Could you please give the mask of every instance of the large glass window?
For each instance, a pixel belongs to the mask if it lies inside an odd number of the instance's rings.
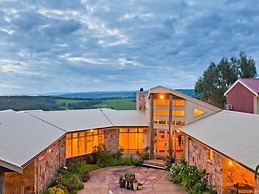
[[[66,136],[66,158],[73,157],[90,153],[92,153],[94,146],[105,143],[104,142],[104,131],[102,130],[88,130],[90,131],[79,132],[68,134]]]
[[[124,129],[126,128],[121,128],[119,132],[119,145],[122,150],[123,153],[126,154],[134,154],[138,151],[142,151],[144,148],[144,140],[143,135],[145,130],[141,128],[132,128]]]

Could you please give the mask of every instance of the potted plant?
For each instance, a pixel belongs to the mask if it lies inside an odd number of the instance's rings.
[[[85,172],[84,176],[82,178],[83,183],[84,182],[88,182],[90,178],[90,176],[88,172]]]
[[[130,187],[130,173],[126,172],[128,173],[125,173],[124,177],[126,182],[126,187],[129,191]]]
[[[119,182],[120,188],[124,188],[126,183],[125,178],[124,180],[123,176],[120,176]]]
[[[143,183],[137,183],[138,190],[142,190],[144,186],[143,187]]]
[[[132,182],[133,182],[133,190],[136,191],[138,187],[137,179],[135,177]]]

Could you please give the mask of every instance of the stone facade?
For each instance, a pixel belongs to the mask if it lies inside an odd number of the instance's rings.
[[[106,132],[104,134],[105,142],[105,143],[107,150],[112,151],[110,152],[115,152],[119,150],[119,129],[108,129],[104,131]]]
[[[208,174],[208,180],[209,184],[216,187],[218,193],[228,193],[229,191],[228,189],[237,183],[244,184],[244,183],[255,186],[254,173],[245,168],[232,160],[221,155],[214,151],[213,150],[212,158],[209,158],[209,148],[198,142],[193,140],[189,140],[189,148],[188,161],[190,165],[194,165],[201,169],[205,169]]]
[[[208,174],[208,181],[210,185],[218,187],[217,188],[218,193],[221,193],[222,191],[222,157],[218,154],[215,152],[213,152],[211,160],[209,157],[209,148],[193,140],[189,140],[189,164],[197,166],[201,170],[205,169]]]
[[[140,91],[137,92],[136,97],[136,110],[146,110],[146,102],[148,93],[144,91],[143,90],[141,87]]]
[[[5,172],[4,175],[4,192],[2,193],[9,194],[15,194],[13,193],[25,194],[36,193],[34,192],[35,176],[35,162],[33,162],[30,164],[24,169],[23,174],[21,174],[14,172]]]
[[[56,142],[50,147],[42,154],[38,157],[35,163],[36,163],[36,167],[37,171],[35,174],[38,183],[37,187],[39,192],[46,188],[50,181],[54,176],[56,172],[59,167],[64,166],[66,162],[65,153],[65,137],[62,138],[62,139]]]
[[[57,170],[60,166],[64,166],[66,161],[65,156],[65,138],[60,139],[62,140],[57,141],[53,144],[40,155],[32,162],[24,168],[23,173],[21,174],[14,172],[4,172],[4,184],[5,194],[15,194],[13,193],[26,194],[39,193],[44,190],[50,181],[54,176]]]

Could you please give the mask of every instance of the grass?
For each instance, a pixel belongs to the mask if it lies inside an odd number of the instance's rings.
[[[65,103],[66,105],[70,103],[75,103],[88,101],[89,100],[85,100],[71,99],[56,99],[55,102],[57,105],[61,105],[61,104]]]
[[[102,100],[102,103],[98,104],[93,107],[97,108],[110,108],[118,110],[135,110],[136,108],[136,104],[133,100],[132,98],[129,98],[125,99],[112,99]]]

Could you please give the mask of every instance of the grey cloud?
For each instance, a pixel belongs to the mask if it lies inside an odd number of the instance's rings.
[[[210,1],[180,0],[164,1],[142,1],[132,0],[128,1],[84,0],[69,1],[65,0],[60,1],[44,0],[39,1],[25,0],[12,2],[0,1],[0,17],[5,19],[0,21],[0,67],[8,64],[6,62],[19,64],[20,72],[0,72],[1,79],[0,94],[62,92],[101,90],[128,90],[152,87],[156,85],[163,85],[174,88],[193,88],[195,82],[211,62],[217,62],[223,57],[235,56],[242,50],[246,51],[248,55],[258,61],[259,28],[257,24],[259,19],[258,9],[259,5],[256,1],[222,1],[218,2]]]

